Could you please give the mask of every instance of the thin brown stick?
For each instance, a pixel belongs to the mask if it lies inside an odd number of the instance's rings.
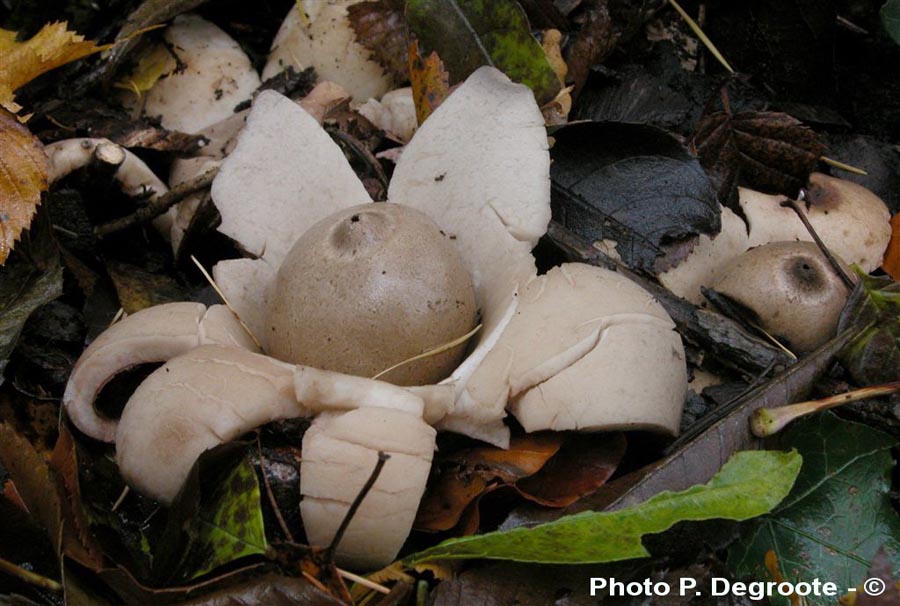
[[[295,539],[289,529],[275,498],[266,472],[265,463],[265,458],[262,451],[259,435],[257,435],[257,446],[260,463],[260,469],[267,495],[272,506],[276,519],[289,542],[294,543]]]
[[[390,594],[391,590],[384,586],[358,575],[340,568],[336,568],[338,575],[345,579],[374,591],[387,595]]]
[[[361,504],[374,485],[381,473],[385,464],[390,457],[386,452],[378,451],[378,459],[372,473],[355,498],[343,519],[331,543],[326,551],[332,555],[342,538]]]
[[[213,168],[195,178],[178,185],[165,194],[153,199],[134,213],[99,226],[95,228],[95,233],[100,237],[126,229],[154,219],[168,211],[171,207],[192,194],[209,187],[218,172],[218,168]]]
[[[54,580],[25,569],[0,557],[0,571],[5,572],[31,585],[58,593],[63,591],[62,585],[58,582]]]
[[[836,274],[842,281],[848,290],[852,291],[854,286],[853,282],[841,266],[837,260],[821,239],[809,221],[802,209],[796,201],[788,198],[780,203],[781,206],[791,208],[797,215],[825,257]]]
[[[337,129],[329,129],[328,133],[338,138],[341,142],[345,144],[373,170],[382,187],[383,192],[386,194],[389,183],[389,180],[381,164],[371,151],[367,148],[357,139]]]

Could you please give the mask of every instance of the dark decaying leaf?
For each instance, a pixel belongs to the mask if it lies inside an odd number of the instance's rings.
[[[883,26],[885,30],[894,42],[900,45],[900,1],[896,0],[887,0],[882,7],[880,11],[880,15]]]
[[[23,329],[19,342],[10,360],[7,376],[16,389],[35,398],[48,399],[61,397],[71,370],[83,348],[85,332],[81,311],[59,299],[38,308],[32,313]]]
[[[371,52],[373,56],[398,83],[408,79],[407,47],[408,43],[407,27],[403,7],[403,2],[399,0],[375,0],[361,2],[349,6],[347,12],[349,21],[355,32],[357,41]]]
[[[839,330],[856,329],[863,331],[840,353],[841,362],[859,385],[871,385],[890,382],[900,379],[900,312],[900,284],[885,278],[860,275],[858,279],[863,286],[854,290],[842,314],[839,324]]]
[[[293,606],[301,604],[305,606],[347,606],[343,602],[323,591],[304,578],[289,577],[272,573],[254,578],[201,597],[179,603],[185,606]]]
[[[747,112],[732,114],[726,111],[719,111],[702,116],[691,142],[691,147],[715,183],[721,201],[732,208],[737,208],[737,187],[742,186],[772,194],[782,194],[795,198],[826,148],[814,131],[802,125],[798,120],[784,113],[772,112]]]
[[[676,139],[664,131],[650,126],[614,123],[581,123],[568,126],[554,134],[555,143],[551,151],[551,170],[553,218],[575,234],[591,242],[613,241],[617,253],[629,268],[654,274],[663,269],[663,258],[673,245],[701,234],[714,234],[720,230],[720,212],[714,189],[697,160],[687,153]]]
[[[891,450],[897,443],[894,438],[866,426],[840,419],[829,412],[795,424],[767,446],[796,449],[803,455],[804,465],[791,494],[771,513],[748,526],[742,538],[730,550],[729,563],[736,575],[771,581],[765,565],[766,553],[774,551],[782,578],[793,582],[826,579],[837,583],[839,587],[855,587],[865,580],[866,572],[879,549],[883,547],[896,569],[900,570],[900,519],[889,498],[893,461]],[[783,598],[772,605],[787,606],[791,603]]]
[[[585,84],[593,66],[602,63],[604,59],[610,55],[617,45],[618,37],[613,27],[606,0],[595,3],[577,17],[580,28],[574,39],[566,48],[565,59],[569,69],[568,79],[574,87],[572,94],[573,98],[577,98]]]
[[[423,53],[437,51],[449,71],[452,83],[460,82],[481,65],[494,65],[514,81],[522,83],[532,88],[540,106],[555,98],[560,89],[560,83],[541,46],[532,35],[526,15],[519,4],[513,0],[408,0],[406,14],[410,29],[419,40]]]
[[[134,127],[111,138],[116,143],[127,148],[139,148],[188,155],[194,154],[201,149],[204,139],[202,135],[193,135],[142,124],[138,124]]]
[[[32,312],[40,306],[62,295],[63,275],[58,249],[50,231],[50,225],[44,213],[40,213],[19,244],[17,251],[0,270],[0,373],[3,370],[25,324]]]
[[[151,306],[165,303],[188,300],[190,294],[173,278],[167,274],[153,273],[136,266],[120,262],[110,261],[107,265],[107,271],[115,286],[121,306],[126,312],[130,314]]]
[[[25,438],[16,433],[12,427],[5,423],[0,423],[0,464],[7,472],[22,502],[36,522],[44,528],[57,553],[59,552],[62,534],[61,503],[51,471],[42,457]]]
[[[859,591],[856,606],[893,606],[900,603],[900,581],[897,574],[893,572],[894,568],[886,551],[882,548],[872,560],[872,564],[867,574],[867,578],[876,578],[884,582],[885,592],[879,595],[871,595],[863,589]]]

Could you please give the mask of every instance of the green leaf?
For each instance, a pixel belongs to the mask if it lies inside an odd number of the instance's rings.
[[[198,533],[196,547],[206,555],[193,575],[194,579],[238,558],[252,555],[265,554],[268,548],[265,533],[260,500],[260,488],[254,468],[248,458],[244,458],[215,488],[208,501],[201,509],[198,520]]]
[[[747,576],[762,580],[773,580],[764,563],[768,551],[775,552],[782,577],[790,581],[811,581],[816,578],[837,583],[838,587],[854,587],[865,578],[873,558],[883,545],[897,566],[900,547],[900,519],[889,500],[890,478],[893,462],[890,450],[897,443],[894,438],[866,426],[841,420],[829,412],[794,425],[777,440],[779,446],[794,447],[803,455],[804,465],[792,492],[772,514],[749,526],[729,554],[729,565],[738,576]]]
[[[513,80],[531,87],[540,105],[551,101],[560,90],[560,83],[541,46],[532,35],[525,13],[516,0],[408,0],[406,14],[410,28],[418,38],[425,57],[435,50],[449,72],[453,82],[460,82],[482,65],[496,66]]]
[[[900,44],[900,0],[887,0],[880,10],[881,18],[884,29],[888,34],[896,43]]]
[[[764,514],[772,510],[789,493],[800,470],[802,459],[796,452],[745,451],[734,454],[707,484],[694,486],[677,493],[663,492],[634,507],[610,512],[584,512],[530,528],[523,527],[448,540],[436,546],[408,557],[404,562],[410,564],[439,559],[489,558],[541,563],[603,563],[650,556],[641,541],[643,535],[662,532],[681,521],[701,521],[719,518],[742,521]]]
[[[857,383],[864,385],[870,385],[900,380],[900,283],[894,283],[888,278],[870,277],[857,270],[860,284],[853,292],[841,316],[839,330],[855,328],[861,331],[839,354],[839,359]]]

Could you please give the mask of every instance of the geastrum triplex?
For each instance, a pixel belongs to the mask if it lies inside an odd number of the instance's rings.
[[[665,310],[647,292],[617,273],[582,264],[566,264],[538,276],[532,250],[550,222],[549,152],[544,122],[531,91],[489,66],[472,73],[429,117],[401,153],[384,203],[373,203],[336,144],[301,105],[270,90],[259,93],[211,188],[223,220],[219,229],[247,252],[247,258],[222,261],[214,269],[214,279],[255,340],[228,308],[188,302],[153,306],[114,324],[85,350],[72,375],[63,400],[70,419],[88,436],[115,443],[121,473],[134,488],[164,503],[172,502],[200,453],[275,419],[314,417],[303,439],[300,508],[309,542],[326,546],[375,465],[379,450],[391,455],[377,481],[352,520],[335,554],[339,564],[368,569],[391,563],[407,537],[426,484],[438,430],[455,431],[505,448],[510,436],[503,419],[508,409],[527,431],[645,429],[676,434],[686,389],[686,362],[681,340]],[[103,417],[92,405],[101,387],[122,370],[147,362],[166,362],[139,385],[118,420]]]

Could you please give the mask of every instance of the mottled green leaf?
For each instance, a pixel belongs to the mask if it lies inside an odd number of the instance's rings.
[[[560,90],[560,83],[541,46],[532,35],[525,13],[516,0],[408,0],[406,14],[410,29],[418,37],[423,57],[436,50],[454,83],[463,80],[481,65],[495,66],[514,80],[530,87],[541,104],[551,101]]]
[[[842,420],[830,413],[825,413],[794,425],[777,439],[777,445],[796,448],[803,455],[804,465],[792,492],[773,513],[751,524],[729,553],[729,564],[736,574],[763,580],[773,580],[765,565],[766,552],[775,552],[781,575],[788,581],[811,581],[816,578],[837,583],[838,587],[851,588],[864,580],[873,558],[882,546],[897,565],[900,548],[900,520],[889,499],[890,479],[893,462],[890,450],[896,443],[895,439],[867,426]]]
[[[839,359],[858,384],[870,385],[900,380],[900,283],[893,283],[889,278],[870,277],[858,271],[860,286],[855,289],[842,314],[838,330],[856,328],[863,331],[840,352]]]
[[[770,512],[789,493],[800,470],[803,458],[795,452],[745,451],[734,454],[709,482],[680,492],[663,492],[636,506],[612,512],[583,512],[530,528],[525,527],[448,540],[436,546],[408,557],[405,563],[412,564],[429,560],[450,559],[484,558],[546,563],[602,563],[650,556],[640,540],[644,535],[663,532],[679,522],[716,519],[745,520]]]
[[[900,44],[900,0],[887,0],[880,10],[881,19],[885,30],[888,34],[896,43]]]
[[[256,474],[251,462],[246,457],[218,484],[199,513],[197,547],[207,555],[192,576],[198,577],[241,557],[267,553],[267,545],[260,501],[260,490]]]

